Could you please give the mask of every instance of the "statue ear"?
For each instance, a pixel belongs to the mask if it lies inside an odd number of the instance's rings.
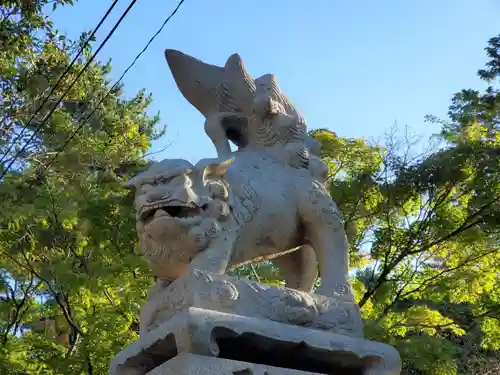
[[[232,158],[227,160],[220,163],[213,163],[206,166],[203,171],[203,180],[215,179],[223,177],[229,167],[232,164],[233,160]]]
[[[122,186],[126,189],[131,190],[135,189],[136,185],[136,177],[135,177],[126,181]]]
[[[142,176],[143,176],[144,172],[141,172],[139,173],[125,182],[122,186],[126,189],[130,190],[134,190],[136,187],[138,182]]]

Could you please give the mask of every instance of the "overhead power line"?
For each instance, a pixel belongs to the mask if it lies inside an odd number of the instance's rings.
[[[21,149],[14,157],[4,170],[0,176],[0,180],[2,179],[16,161],[19,155],[23,153],[34,138],[39,132],[51,116],[55,111],[66,95],[82,75],[88,68],[94,60],[96,56],[108,41],[111,37],[137,1],[138,0],[132,0],[127,8],[113,27],[106,37],[101,43],[97,49],[92,55],[87,62],[80,72],[73,81],[54,106],[47,116],[43,119],[39,125],[28,140]]]
[[[157,31],[150,39],[142,50],[138,54],[131,63],[125,70],[119,78],[101,99],[95,106],[93,109],[85,118],[65,142],[59,149],[49,162],[45,166],[44,168],[46,171],[58,156],[90,119],[104,101],[119,84],[123,79],[129,71],[135,64],[141,56],[149,47],[154,40],[161,32],[165,26],[176,13],[185,0],[181,0],[176,7],[172,12],[166,19],[161,26]]]
[[[116,5],[119,0],[114,0],[89,37],[85,41],[71,62],[66,69],[59,78],[56,83],[51,89],[47,95],[40,104],[28,121],[23,127],[20,132],[15,138],[10,145],[5,153],[0,160],[0,165],[5,159],[11,150],[17,142],[23,135],[26,130],[33,120],[50,98],[50,97],[55,91],[59,86],[62,81],[69,72],[74,65],[85,49],[95,36],[95,35]],[[59,104],[58,102],[55,107]]]

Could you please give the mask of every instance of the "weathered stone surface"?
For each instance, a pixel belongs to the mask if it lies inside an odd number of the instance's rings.
[[[351,300],[340,294],[330,297],[302,292],[292,289],[262,284],[243,279],[238,279],[223,275],[209,274],[198,270],[194,270],[180,277],[166,288],[150,294],[147,302],[143,307],[141,313],[141,336],[150,330],[154,329],[174,316],[177,312],[190,307],[194,307],[275,321],[277,322],[324,330],[358,338],[362,337],[362,324],[358,306]]]
[[[282,368],[245,362],[219,358],[214,358],[190,354],[183,354],[150,371],[147,375],[240,375],[312,375],[317,373]]]
[[[266,320],[194,308],[190,308],[180,312],[154,330],[141,336],[140,340],[128,346],[113,359],[110,368],[109,375],[143,375],[181,354],[188,353],[211,357],[227,358],[240,361],[329,374],[340,374],[399,375],[401,368],[400,359],[397,351],[390,346],[375,342]]]

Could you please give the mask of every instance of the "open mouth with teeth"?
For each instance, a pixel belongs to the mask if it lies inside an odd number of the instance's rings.
[[[141,221],[147,224],[158,218],[168,216],[174,218],[183,219],[187,219],[199,216],[203,212],[203,207],[199,207],[194,205],[188,205],[170,204],[164,203],[166,204],[157,204],[153,206],[143,209],[140,215]]]

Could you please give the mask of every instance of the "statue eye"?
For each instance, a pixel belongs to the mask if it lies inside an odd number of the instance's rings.
[[[167,177],[163,176],[160,176],[156,178],[155,181],[156,184],[166,184],[178,176],[171,176]]]
[[[160,177],[156,179],[156,182],[159,183],[163,184],[168,182],[168,179],[164,177]]]

